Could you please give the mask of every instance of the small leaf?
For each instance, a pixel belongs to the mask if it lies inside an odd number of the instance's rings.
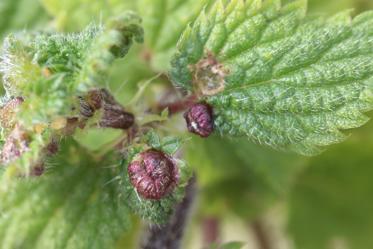
[[[162,139],[162,143],[161,150],[168,154],[173,155],[179,150],[183,142],[180,138],[169,136],[171,137],[165,137]]]
[[[328,19],[323,17],[305,18],[306,1],[300,0],[281,7],[280,0],[256,1],[233,0],[226,5],[219,1],[207,12],[203,12],[195,22],[186,29],[178,45],[178,50],[172,62],[171,76],[175,84],[188,90],[213,106],[216,118],[215,123],[216,130],[222,135],[229,136],[247,137],[252,141],[279,149],[290,150],[306,155],[318,154],[324,146],[343,141],[346,136],[340,131],[361,126],[369,120],[362,113],[373,109],[373,62],[373,48],[371,27],[373,22],[373,12],[367,12],[358,16],[352,21],[347,11]]]
[[[161,138],[154,130],[150,130],[146,135],[144,138],[144,142],[150,146],[152,148],[154,148],[162,151],[170,155],[174,155],[181,146],[181,144],[184,142],[179,138],[171,136]]]
[[[157,149],[161,149],[161,139],[159,135],[153,130],[151,130],[146,134],[145,139],[146,140],[145,142],[151,147]]]

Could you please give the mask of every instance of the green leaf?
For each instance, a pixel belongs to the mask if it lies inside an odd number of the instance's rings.
[[[110,181],[118,174],[117,168],[107,167],[106,163],[94,161],[80,148],[71,144],[66,144],[59,156],[49,162],[46,173],[38,178],[21,179],[2,182],[0,194],[1,201],[0,208],[1,213],[0,222],[0,239],[2,248],[113,248],[117,241],[129,226],[130,217],[129,212],[120,197],[120,185]]]
[[[231,140],[213,136],[208,139],[203,139],[194,137],[187,145],[186,150],[186,159],[189,165],[194,168],[198,177],[198,182],[202,192],[201,204],[202,212],[208,215],[216,215],[225,216],[229,211],[239,215],[244,218],[251,218],[259,213],[263,212],[275,201],[287,195],[290,190],[295,179],[298,174],[305,166],[306,162],[305,158],[295,155],[282,153],[253,144],[244,139],[236,140]]]
[[[148,132],[144,138],[144,142],[150,146],[152,148],[154,148],[162,151],[167,154],[172,155],[173,155],[180,149],[182,142],[183,141],[179,138],[171,136],[167,137],[161,137],[153,130],[152,130]]]
[[[320,152],[325,146],[343,141],[346,137],[341,131],[346,129],[355,128],[365,124],[369,119],[361,113],[372,109],[373,105],[372,83],[373,71],[373,45],[372,34],[373,12],[367,12],[351,19],[347,11],[330,18],[318,17],[311,18],[305,17],[306,1],[302,0],[283,6],[276,0],[260,1],[254,0],[248,1],[234,0],[225,5],[218,1],[210,11],[202,13],[195,23],[187,28],[179,42],[178,49],[172,62],[171,76],[176,85],[189,90],[214,107],[216,129],[221,135],[230,136],[246,137],[253,141],[279,149],[295,151],[305,155],[314,155]]]
[[[331,148],[329,152],[312,159],[309,168],[298,179],[291,193],[289,204],[289,230],[295,241],[295,248],[310,249],[347,248],[354,249],[371,248],[373,244],[372,234],[373,228],[373,202],[371,198],[373,186],[372,177],[373,173],[372,160],[373,141],[372,124],[364,130],[356,134],[343,144]]]

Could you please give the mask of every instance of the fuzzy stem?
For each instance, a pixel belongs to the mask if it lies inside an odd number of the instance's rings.
[[[161,104],[157,107],[157,111],[161,111],[167,108],[168,108],[169,112],[170,116],[171,115],[184,111],[190,107],[195,103],[197,99],[196,96],[192,95],[185,98],[172,103]]]
[[[177,205],[174,213],[166,225],[162,226],[150,225],[147,232],[147,236],[146,240],[142,243],[141,248],[144,249],[176,249],[180,248],[186,225],[187,225],[187,219],[189,215],[196,193],[196,181],[195,177],[192,177],[189,182],[186,188],[186,194],[182,202]]]

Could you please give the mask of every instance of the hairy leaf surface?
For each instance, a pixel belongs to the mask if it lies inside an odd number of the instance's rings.
[[[246,137],[255,142],[276,148],[290,150],[307,155],[318,154],[324,146],[340,142],[346,137],[341,131],[358,127],[366,123],[369,119],[361,113],[372,110],[373,104],[372,92],[373,76],[373,34],[372,30],[373,12],[364,13],[352,19],[347,11],[330,18],[318,17],[305,17],[306,1],[302,0],[283,6],[279,0],[260,1],[256,0],[247,1],[235,0],[226,5],[218,1],[210,11],[201,14],[194,24],[188,27],[179,42],[178,50],[172,62],[171,76],[176,85],[189,90],[213,106],[216,118],[215,123],[217,131],[223,135],[238,137]]]
[[[2,214],[0,218],[0,234],[1,248],[104,248],[113,248],[118,239],[129,226],[130,217],[129,212],[120,197],[120,185],[110,181],[116,176],[115,168],[108,167],[92,160],[81,148],[69,144],[63,152],[48,164],[47,172],[39,178],[22,179],[10,181],[2,181],[0,210]]]

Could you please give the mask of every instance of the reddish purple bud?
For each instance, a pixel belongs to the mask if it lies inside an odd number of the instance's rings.
[[[188,130],[191,132],[196,134],[202,137],[207,137],[212,133],[214,129],[213,111],[211,107],[211,106],[206,103],[197,103],[192,106],[185,114],[184,112],[184,117],[186,121]]]
[[[128,168],[128,172],[130,180],[140,196],[145,199],[158,200],[162,199],[173,191],[177,184],[179,179],[179,174],[178,169],[174,161],[171,157],[160,151],[152,149],[141,153],[130,164]]]

